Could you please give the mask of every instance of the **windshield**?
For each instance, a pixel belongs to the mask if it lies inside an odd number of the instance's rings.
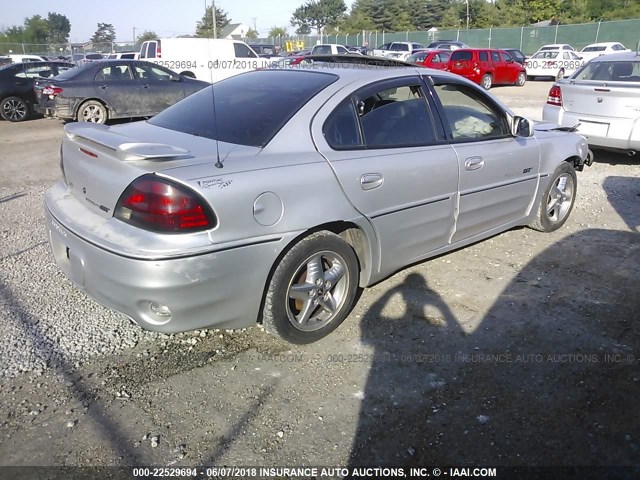
[[[535,54],[530,58],[535,59],[541,59],[539,58],[546,59],[554,59],[558,56],[560,52],[558,51],[542,51]]]
[[[251,146],[264,147],[303,105],[338,78],[335,74],[315,72],[283,70],[260,70],[237,75],[221,81],[190,96],[165,110],[150,120],[150,124],[194,135],[230,143]],[[215,117],[213,104],[215,98]]]

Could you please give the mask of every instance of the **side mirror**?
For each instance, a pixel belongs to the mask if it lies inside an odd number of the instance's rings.
[[[181,75],[171,75],[170,78],[171,81],[179,82],[183,80],[182,79]]]
[[[534,129],[533,122],[526,118],[519,116],[515,116],[513,120],[512,125],[511,131],[513,136],[520,137],[532,137],[534,134]]]

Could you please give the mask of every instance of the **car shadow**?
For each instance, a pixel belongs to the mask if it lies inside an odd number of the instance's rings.
[[[611,178],[604,183],[609,199],[632,231],[588,229],[569,235],[545,249],[516,274],[489,309],[470,317],[468,299],[484,295],[476,284],[456,286],[466,295],[449,301],[424,279],[424,274],[410,273],[401,285],[388,291],[368,309],[360,324],[362,342],[373,348],[373,360],[366,383],[350,457],[350,466],[490,465],[494,466],[561,465],[638,465],[640,461],[640,423],[635,400],[640,393],[637,356],[640,352],[640,247],[638,198],[633,189],[619,188],[639,179]],[[400,301],[404,307],[402,316],[386,314],[389,303]]]
[[[592,147],[594,154],[595,163],[606,163],[612,165],[640,165],[640,154],[628,155],[624,153],[601,149],[596,147]]]

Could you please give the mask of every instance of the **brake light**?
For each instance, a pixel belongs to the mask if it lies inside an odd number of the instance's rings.
[[[552,86],[548,95],[547,102],[547,104],[558,106],[562,106],[562,95],[560,86],[556,85]]]
[[[162,57],[161,46],[160,42],[158,42],[156,50],[156,58],[160,58]]]
[[[42,91],[43,95],[46,95],[54,97],[60,95],[63,91],[63,89],[59,87],[53,86],[46,86],[48,87],[44,87]]]
[[[154,175],[144,175],[130,184],[119,199],[114,213],[114,217],[126,223],[148,230],[169,233],[194,232],[213,228],[216,224],[215,216],[204,200],[197,194],[186,187]]]

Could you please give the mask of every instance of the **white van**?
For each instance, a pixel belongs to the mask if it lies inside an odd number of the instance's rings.
[[[235,40],[200,38],[165,38],[142,42],[139,59],[157,63],[183,75],[213,83],[223,79],[240,73],[258,68],[266,68],[269,64],[268,59],[262,59],[244,42]]]

